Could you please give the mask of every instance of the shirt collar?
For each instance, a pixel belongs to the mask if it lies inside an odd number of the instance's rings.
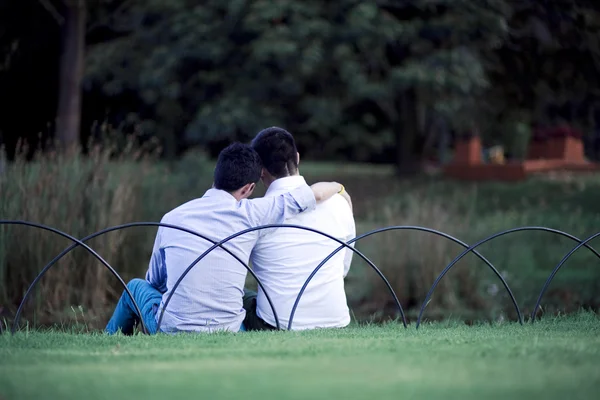
[[[271,183],[264,196],[272,196],[288,192],[301,186],[306,183],[304,177],[299,175],[292,176],[280,178]]]
[[[232,200],[237,201],[233,195],[232,196],[229,192],[222,190],[213,188],[209,188],[202,197],[219,198],[225,200]]]

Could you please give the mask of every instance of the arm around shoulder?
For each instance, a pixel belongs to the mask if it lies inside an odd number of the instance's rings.
[[[263,225],[283,223],[288,218],[301,212],[314,209],[316,202],[313,190],[307,185],[303,185],[291,191],[277,196],[259,198],[257,199],[245,200],[250,212],[252,224],[256,226]]]
[[[319,182],[312,185],[311,184],[311,188],[317,203],[320,203],[333,197],[334,195],[343,191],[343,185],[336,182]]]

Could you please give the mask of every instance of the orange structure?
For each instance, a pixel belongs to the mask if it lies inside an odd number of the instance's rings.
[[[509,162],[505,164],[487,164],[482,161],[482,146],[480,138],[476,136],[460,141],[456,145],[455,156],[453,161],[444,167],[444,175],[457,179],[468,180],[491,180],[516,181],[525,179],[529,174],[543,172],[562,170],[571,171],[596,171],[600,169],[598,164],[592,163],[585,160],[583,143],[579,134],[568,128],[562,127],[549,131],[545,137],[536,137],[530,145],[527,160],[518,162]]]

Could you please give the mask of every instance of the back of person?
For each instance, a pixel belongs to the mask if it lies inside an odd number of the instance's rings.
[[[341,245],[337,242],[318,233],[292,228],[279,228],[270,230],[260,237],[251,255],[252,267],[265,287],[274,304],[281,326],[286,327],[294,303],[301,288],[313,270],[331,253]],[[292,325],[293,330],[347,326],[350,320],[344,288],[344,278],[350,266],[353,251],[343,248],[319,270],[307,287],[299,303]],[[292,135],[282,128],[272,127],[262,131],[253,139],[252,146],[259,155],[263,164],[262,181],[268,189],[265,199],[306,184],[304,178],[299,175],[299,155]],[[284,223],[304,226],[321,231],[343,241],[347,241],[355,237],[355,226],[349,199],[337,194],[312,211],[286,219]],[[247,309],[253,310],[256,316],[256,329],[269,329],[277,324],[264,293],[259,289],[255,305],[248,301],[244,303]]]
[[[254,271],[265,286],[274,303],[281,326],[286,328],[293,305],[302,286],[313,270],[331,253],[340,246],[337,242],[317,233],[293,228],[278,228],[269,231],[259,239],[251,255],[251,259]],[[292,328],[296,330],[335,327],[343,327],[349,324],[350,320],[344,288],[344,277],[348,271],[352,257],[352,251],[344,248],[325,264],[316,274],[307,287],[300,301],[294,317]],[[330,199],[318,205],[315,210],[301,214],[286,220],[285,224],[305,226],[321,231],[343,241],[351,240],[355,235],[355,224],[350,206],[344,198],[338,194]],[[305,180],[300,176],[292,176],[279,179],[272,183],[266,196],[273,196],[302,184]],[[261,289],[257,297],[257,315],[269,325],[275,326],[275,320],[271,309]]]
[[[164,332],[187,331],[239,330],[245,315],[242,306],[243,287],[247,273],[245,267],[222,249],[217,248],[200,261],[181,282],[174,294],[164,314],[162,328]],[[237,201],[225,191],[208,191],[202,198],[193,200],[175,209],[166,215],[161,222],[181,226],[199,233],[215,242],[250,227],[243,213],[231,212],[237,208]],[[161,306],[170,294],[173,287],[181,275],[196,258],[210,248],[213,243],[185,232],[166,228],[159,228],[160,250],[156,254],[163,257],[166,268],[166,285]],[[231,240],[224,246],[245,262],[257,238],[258,232],[252,232]]]

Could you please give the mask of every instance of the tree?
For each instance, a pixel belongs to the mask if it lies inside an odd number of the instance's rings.
[[[64,26],[62,42],[62,53],[60,59],[59,92],[59,97],[56,124],[56,136],[63,149],[73,148],[79,145],[81,118],[81,108],[82,84],[84,69],[85,37],[86,33],[86,0],[63,0],[64,18]]]
[[[45,137],[53,131],[63,148],[75,147],[79,144],[80,132],[82,84],[84,69],[84,57],[86,36],[88,32],[86,28],[87,14],[91,14],[95,23],[92,27],[96,26],[123,0],[25,0],[18,2],[0,0],[0,53],[4,62],[0,68],[0,86],[3,90],[3,111],[10,115],[6,116],[4,121],[0,121],[0,129],[4,128],[9,138],[9,153],[13,153],[17,137],[33,138],[43,131]],[[36,80],[48,82],[47,87],[33,84]],[[34,109],[33,115],[23,118],[23,112]],[[47,96],[56,96],[54,100],[48,101]],[[39,117],[43,120],[30,124],[31,120],[37,121]],[[17,113],[10,113],[9,109],[14,109]],[[53,116],[47,115],[48,110]],[[31,92],[29,86],[35,89]]]
[[[95,98],[92,108],[99,115],[85,116],[86,120],[104,118],[104,108],[110,108],[109,118],[118,127],[160,138],[170,156],[189,145],[219,143],[233,139],[246,140],[267,125],[283,125],[296,134],[302,152],[314,157],[340,157],[361,161],[396,161],[399,172],[415,172],[421,159],[440,138],[429,132],[430,121],[458,133],[475,129],[492,140],[501,140],[498,127],[503,120],[522,119],[521,114],[541,115],[548,98],[574,98],[579,94],[586,94],[582,104],[591,104],[597,84],[598,42],[598,6],[591,2],[487,0],[454,0],[376,1],[342,0],[335,2],[280,0],[276,5],[267,0],[202,1],[198,0],[86,0],[87,13],[72,18],[61,0],[34,0],[38,4],[47,3],[56,6],[57,13],[47,12],[47,17],[58,16],[79,33],[65,40],[62,76],[67,85],[57,109],[66,128],[57,128],[65,143],[77,138],[77,60],[81,59],[83,34],[88,44],[84,82],[86,99]],[[5,60],[17,60],[24,48],[12,49],[13,42],[0,32],[0,40]],[[5,18],[13,37],[29,35],[27,31]],[[85,33],[81,29],[83,17],[89,21]]]
[[[173,137],[193,143],[204,143],[221,139],[246,139],[266,125],[281,124],[298,133],[300,144],[315,155],[344,152],[361,161],[385,152],[397,140],[399,166],[411,164],[420,125],[416,108],[433,107],[449,116],[456,113],[458,103],[486,85],[486,77],[478,52],[500,43],[505,33],[507,11],[500,0],[462,1],[435,0],[375,2],[349,0],[334,2],[281,0],[275,6],[268,0],[203,1],[177,0],[168,2],[155,0],[137,3],[115,23],[130,33],[126,36],[97,45],[90,49],[87,75],[90,85],[100,86],[106,95],[115,96],[128,92],[138,93],[143,111],[136,116],[140,125],[164,138]]]
[[[55,2],[48,0],[37,0],[39,6],[44,7],[57,24],[62,27],[61,50],[58,84],[58,104],[56,116],[56,136],[63,149],[75,147],[79,144],[81,112],[81,97],[84,61],[87,5],[86,0],[59,0]]]
[[[58,55],[60,51],[59,26],[48,11],[36,0],[17,1],[0,0],[0,74],[0,132],[10,160],[14,157],[18,139],[26,140],[32,147],[37,148],[36,140],[40,134],[45,136],[50,129],[50,123],[55,119],[57,99]]]
[[[479,97],[489,87],[483,55],[500,45],[507,35],[506,20],[511,13],[504,1],[464,1],[426,0],[414,2],[401,1],[382,3],[382,7],[395,15],[398,19],[411,21],[413,35],[404,36],[404,42],[393,44],[392,52],[403,55],[395,59],[394,67],[390,74],[390,79],[399,90],[398,97],[388,102],[388,116],[395,129],[397,148],[397,167],[399,173],[411,173],[418,169],[418,162],[423,150],[425,119],[434,111],[438,118],[449,122],[450,127],[459,132],[476,129],[479,122],[476,117]],[[395,109],[390,104],[400,104]]]
[[[592,1],[566,1],[551,0],[543,2],[525,1],[510,1],[511,5],[514,9],[514,14],[510,21],[510,35],[503,46],[495,53],[489,68],[494,85],[494,97],[501,99],[508,105],[504,108],[525,110],[530,114],[529,119],[535,122],[547,122],[554,117],[549,110],[553,105],[565,109],[558,112],[563,118],[585,130],[591,131],[589,116],[598,97],[599,81],[597,72],[600,67],[600,43],[597,38],[600,31],[600,3]]]
[[[524,154],[531,137],[532,126],[554,124],[562,117],[583,131],[592,132],[591,119],[598,91],[598,47],[597,43],[600,3],[589,1],[561,1],[557,0],[537,1],[507,0],[506,4],[511,11],[507,19],[508,29],[504,41],[498,48],[480,52],[480,59],[488,77],[489,84],[484,97],[478,99],[477,114],[481,116],[481,132],[487,142],[505,145],[510,155]]]

